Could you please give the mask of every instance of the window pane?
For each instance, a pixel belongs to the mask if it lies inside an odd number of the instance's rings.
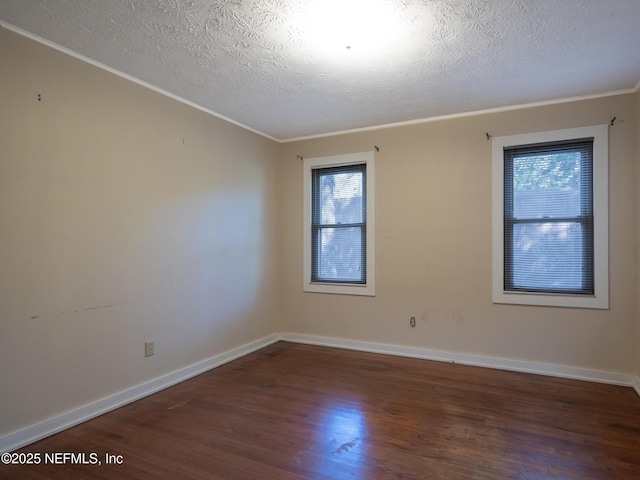
[[[349,227],[345,228],[322,228],[318,230],[319,241],[317,263],[317,276],[319,280],[331,280],[345,282],[361,282],[365,280],[363,268],[364,262],[363,239],[363,228],[357,227]]]
[[[574,151],[547,155],[514,157],[513,162],[513,218],[551,218],[576,217],[581,214],[581,153]]]
[[[548,291],[561,290],[574,291],[583,289],[584,263],[584,245],[583,226],[577,222],[547,222],[539,223],[515,224],[513,231],[513,288],[524,289],[542,289]]]
[[[364,176],[362,171],[342,173],[324,174],[320,177],[320,224],[344,224],[363,223],[365,214],[363,206],[363,186]]]

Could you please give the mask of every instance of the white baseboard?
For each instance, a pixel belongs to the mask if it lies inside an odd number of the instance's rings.
[[[0,453],[10,452],[29,444],[147,396],[270,345],[280,340],[296,343],[308,344],[391,355],[432,360],[552,376],[633,387],[640,396],[640,377],[627,374],[533,362],[529,362],[492,357],[456,353],[444,351],[353,340],[289,333],[277,333],[217,355],[205,360],[123,391],[0,438]]]
[[[123,391],[34,425],[20,430],[0,438],[0,453],[10,452],[88,420],[169,387],[265,347],[276,342],[280,339],[278,334],[274,334],[222,353],[205,360]]]
[[[432,360],[498,369],[566,378],[625,386],[633,386],[640,396],[640,384],[637,378],[632,375],[597,370],[535,362],[530,362],[493,357],[465,354],[436,350],[377,343],[289,333],[281,333],[280,339],[285,341],[369,352]]]

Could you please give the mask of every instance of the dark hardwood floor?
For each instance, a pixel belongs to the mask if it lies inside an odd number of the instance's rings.
[[[168,389],[26,447],[19,452],[41,454],[41,465],[0,466],[0,478],[22,479],[303,479],[592,479],[640,479],[640,397],[630,388],[443,363],[281,342]],[[45,464],[44,455],[61,462],[63,453],[86,453],[86,461],[100,460],[101,465]],[[121,454],[123,463],[106,465],[106,454],[115,462]]]

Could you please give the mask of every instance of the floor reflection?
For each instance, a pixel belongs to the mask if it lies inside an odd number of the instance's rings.
[[[363,471],[366,464],[365,458],[367,435],[367,424],[365,414],[359,405],[349,401],[329,400],[318,407],[317,414],[321,428],[317,429],[315,441],[313,446],[316,451],[315,460],[312,470],[321,477],[363,479],[368,478]]]

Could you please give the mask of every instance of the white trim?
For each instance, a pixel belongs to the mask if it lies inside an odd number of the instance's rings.
[[[67,48],[4,21],[0,20],[0,28],[4,28],[13,32],[59,51],[133,82],[187,105],[209,114],[254,133],[279,143],[284,143],[343,135],[419,124],[505,112],[522,109],[539,107],[634,93],[640,92],[640,81],[632,88],[593,94],[500,107],[450,114],[429,117],[412,120],[323,133],[283,139],[279,139],[243,124],[200,105],[173,94],[111,67],[96,61]]]
[[[640,80],[634,88],[625,89],[600,93],[596,94],[586,95],[514,105],[450,114],[435,116],[400,122],[376,125],[371,126],[297,137],[280,140],[276,140],[280,143],[285,143],[357,133],[373,131],[384,129],[416,125],[427,123],[485,115],[512,111],[516,110],[541,107],[608,97],[636,93],[640,90]]]
[[[210,358],[128,389],[39,423],[12,433],[0,438],[0,453],[12,451],[113,410],[186,380],[251,353],[279,341],[279,334],[274,334],[214,356]]]
[[[168,374],[39,423],[12,433],[0,438],[0,453],[10,452],[145,397],[280,341],[329,347],[446,362],[528,373],[632,387],[640,397],[640,377],[626,374],[598,370],[561,366],[536,362],[529,362],[493,357],[463,354],[445,351],[378,343],[290,333],[276,333],[225,352],[177,371]]]
[[[51,41],[13,25],[4,21],[0,20],[0,27],[6,29],[68,55],[72,57],[125,79],[191,107],[204,112],[225,121],[266,138],[280,143],[281,141],[269,135],[245,125],[241,123],[198,104],[148,83],[135,77],[92,59]]]
[[[498,137],[492,137],[492,255],[493,303],[605,309],[609,309],[609,293],[608,240],[609,232],[608,209],[608,124]],[[593,182],[595,292],[593,296],[546,294],[533,294],[509,292],[504,291],[504,154],[504,148],[515,146],[582,138],[593,137]]]
[[[375,152],[369,151],[349,154],[303,159],[303,220],[303,291],[317,293],[375,296],[375,280],[376,276],[375,267]],[[325,283],[311,283],[311,201],[312,189],[311,184],[312,172],[314,168],[319,167],[346,166],[352,164],[366,164],[366,260],[366,285],[341,285]]]
[[[322,346],[398,356],[431,360],[519,372],[610,384],[624,386],[633,386],[635,377],[628,374],[535,362],[531,362],[502,358],[457,353],[445,351],[378,343],[290,333],[281,333],[280,340],[289,342]],[[640,388],[636,385],[636,391]]]

